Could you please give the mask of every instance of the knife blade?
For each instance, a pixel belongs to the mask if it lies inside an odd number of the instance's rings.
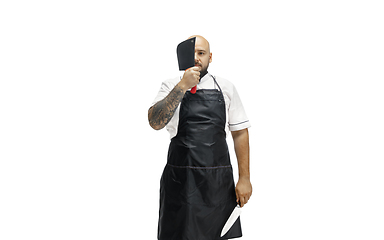
[[[196,37],[190,39],[188,39],[178,44],[177,49],[177,56],[179,68],[180,71],[185,70],[191,67],[195,67],[195,45]]]
[[[187,69],[195,66],[195,45],[196,37],[194,37],[181,42],[177,47],[177,55],[179,67],[179,70],[187,70]],[[196,86],[195,86],[191,89],[191,93],[195,94],[196,92]]]
[[[237,205],[232,212],[230,216],[227,221],[222,230],[220,238],[221,237],[223,237],[229,230],[236,221],[237,219],[240,215],[242,210],[241,209],[239,205]]]

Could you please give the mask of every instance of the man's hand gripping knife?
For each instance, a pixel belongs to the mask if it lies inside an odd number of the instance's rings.
[[[183,76],[182,82],[186,77],[185,81],[187,82],[184,84],[191,87],[188,87],[188,89],[192,87],[191,91],[189,91],[193,94],[197,93],[196,92],[197,84],[199,83],[200,75],[200,67],[195,66],[195,67],[188,68],[185,72]],[[193,84],[192,86],[189,84]]]

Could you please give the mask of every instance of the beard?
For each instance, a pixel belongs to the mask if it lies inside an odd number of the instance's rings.
[[[204,68],[200,65],[199,65],[201,68],[200,73],[200,77],[199,82],[208,72],[208,70],[209,64]]]

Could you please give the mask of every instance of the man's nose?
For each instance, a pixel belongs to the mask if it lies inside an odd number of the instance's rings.
[[[195,62],[199,62],[200,61],[197,51],[195,54]]]

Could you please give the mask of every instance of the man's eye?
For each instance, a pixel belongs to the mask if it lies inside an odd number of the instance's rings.
[[[199,55],[204,55],[204,52],[200,52]]]

